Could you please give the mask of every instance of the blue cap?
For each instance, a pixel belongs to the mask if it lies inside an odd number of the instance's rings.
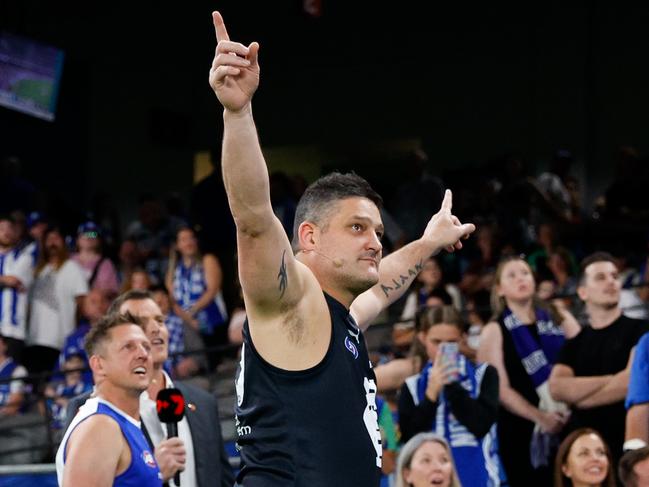
[[[99,226],[95,222],[91,221],[87,221],[78,226],[77,233],[79,235],[83,234],[88,237],[95,238],[99,238],[101,235],[101,230]]]
[[[26,221],[27,228],[31,228],[35,225],[39,223],[44,223],[45,219],[43,214],[37,211],[33,211],[28,214]]]

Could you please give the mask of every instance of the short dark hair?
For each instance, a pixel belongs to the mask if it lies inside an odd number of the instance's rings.
[[[361,197],[369,199],[380,209],[383,204],[382,198],[370,185],[366,180],[353,172],[343,174],[339,172],[333,172],[318,179],[307,188],[298,203],[295,214],[292,245],[294,251],[298,251],[299,239],[298,230],[301,223],[305,221],[309,221],[320,225],[327,216],[331,205],[343,199],[355,197]]]
[[[88,357],[94,355],[99,345],[108,339],[110,330],[118,326],[126,324],[133,324],[142,327],[142,320],[130,313],[125,313],[121,314],[117,313],[108,314],[101,318],[99,322],[94,326],[90,330],[86,336],[84,343],[84,347]]]
[[[118,296],[112,303],[108,309],[107,314],[119,314],[121,307],[125,302],[133,300],[140,301],[148,299],[153,299],[152,293],[147,290],[132,289]]]
[[[11,224],[15,224],[16,222],[15,218],[9,214],[5,213],[0,213],[0,221],[7,221],[11,223]]]
[[[586,268],[592,264],[598,262],[610,262],[617,266],[615,259],[609,252],[598,251],[589,255],[582,260],[580,266],[580,272],[578,281],[579,285],[583,285],[585,280],[585,276]]]
[[[622,482],[625,487],[637,487],[637,476],[634,471],[635,465],[649,457],[649,445],[642,448],[626,452],[621,458],[618,464],[618,474]]]

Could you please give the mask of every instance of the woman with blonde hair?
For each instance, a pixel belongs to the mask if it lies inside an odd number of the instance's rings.
[[[548,378],[559,351],[565,340],[578,334],[579,326],[574,317],[566,310],[547,305],[536,298],[536,284],[529,264],[522,257],[512,256],[501,261],[496,270],[491,296],[493,317],[483,330],[477,360],[493,365],[498,371],[501,410],[498,421],[499,450],[510,484],[514,487],[547,486],[551,484],[551,464],[552,451],[556,445],[556,435],[566,423],[569,411],[566,405],[554,401],[549,393]]]
[[[397,464],[397,476],[396,487],[421,487],[433,485],[444,487],[462,487],[454,465],[449,446],[443,438],[433,433],[419,433],[412,438],[402,447]]]

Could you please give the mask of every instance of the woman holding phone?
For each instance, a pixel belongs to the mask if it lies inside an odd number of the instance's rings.
[[[421,372],[407,379],[401,390],[399,405],[399,420],[402,438],[404,442],[421,432],[433,432],[446,439],[450,446],[452,455],[462,484],[478,487],[487,486],[497,487],[507,485],[500,462],[496,437],[496,421],[498,410],[498,375],[496,369],[486,364],[474,364],[458,351],[458,344],[464,337],[464,327],[457,311],[451,306],[426,309],[420,316],[417,338],[426,349],[428,361]]]

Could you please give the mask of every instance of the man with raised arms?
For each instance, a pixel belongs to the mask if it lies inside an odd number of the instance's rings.
[[[319,179],[306,190],[296,210],[293,246],[272,210],[267,168],[259,145],[250,102],[259,82],[258,45],[255,41],[248,46],[230,41],[221,15],[212,13],[218,42],[209,82],[224,108],[223,179],[237,230],[239,272],[248,318],[243,331],[244,341],[237,381],[237,432],[242,464],[237,480],[242,487],[306,486],[375,487],[379,485],[382,449],[375,405],[376,383],[361,330],[406,290],[428,257],[445,248],[450,251],[461,248],[461,241],[476,228],[471,224],[463,224],[451,213],[452,197],[448,190],[439,212],[431,218],[423,236],[381,261],[383,225],[379,213],[382,198],[358,175],[333,173]]]

